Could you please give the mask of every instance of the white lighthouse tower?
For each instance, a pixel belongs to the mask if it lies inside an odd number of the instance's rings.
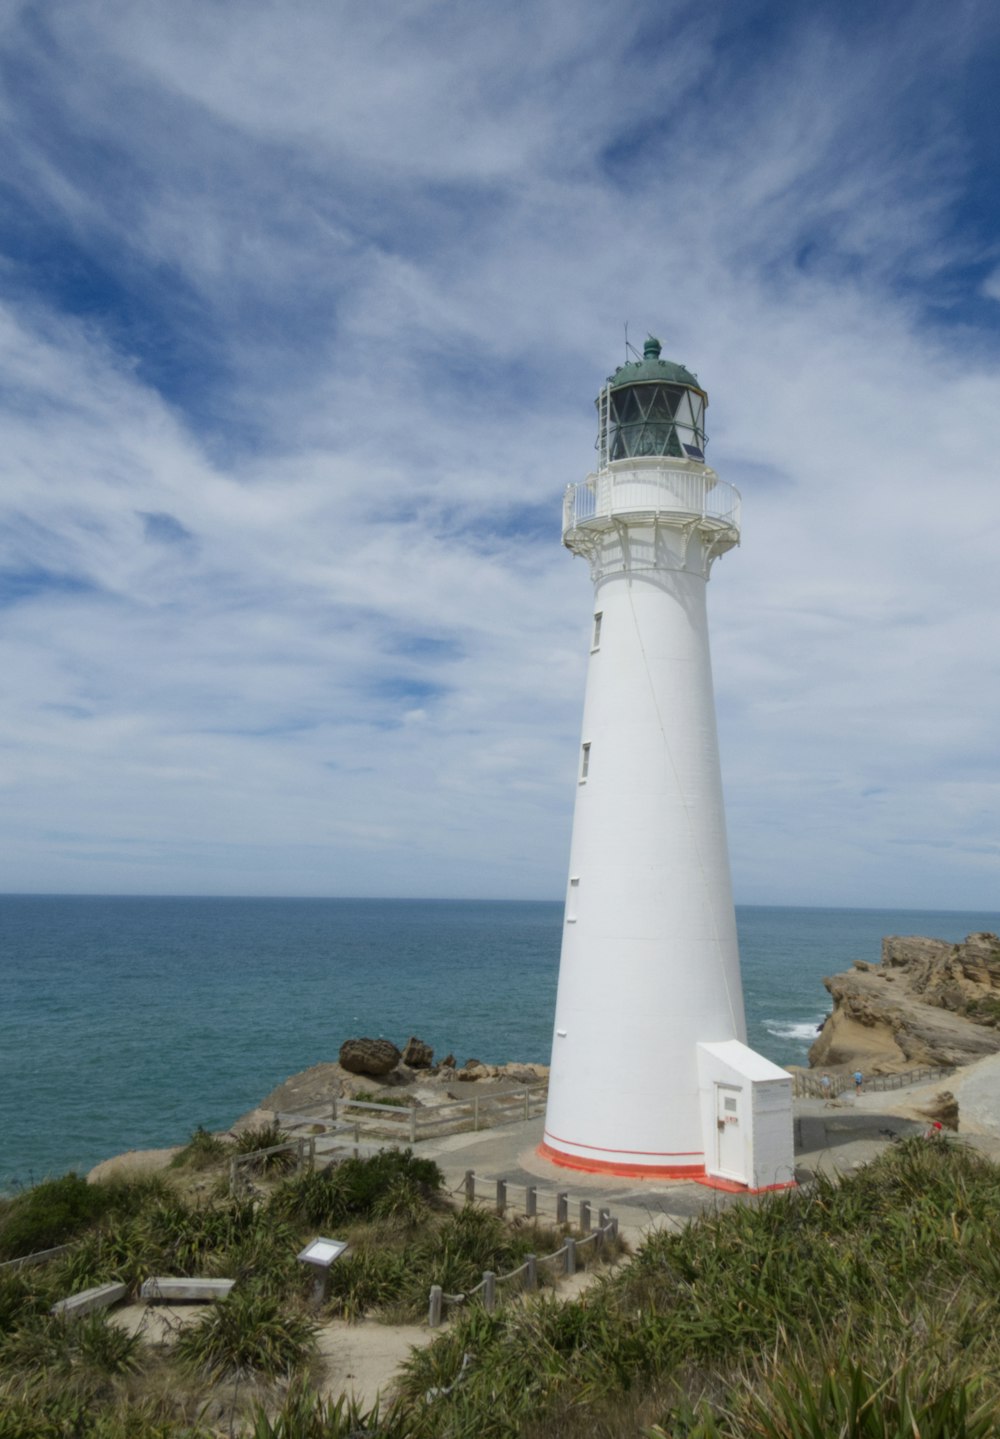
[[[737,939],[728,857],[708,639],[706,587],[713,560],[739,543],[740,494],[704,463],[706,391],[685,367],[662,359],[660,342],[650,337],[641,360],[621,365],[598,395],[598,471],[566,490],[562,542],[590,562],[594,604],[543,1152],[551,1161],[574,1168],[647,1177],[686,1177],[757,1189],[794,1182],[790,1081],[788,1073],[747,1048]]]

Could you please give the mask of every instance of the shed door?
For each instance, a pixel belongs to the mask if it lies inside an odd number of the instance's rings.
[[[742,1109],[743,1093],[741,1088],[732,1085],[716,1084],[717,1149],[717,1170],[740,1180],[744,1180],[744,1142]]]

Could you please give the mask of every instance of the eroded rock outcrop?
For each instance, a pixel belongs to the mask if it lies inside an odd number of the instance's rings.
[[[433,1064],[433,1048],[415,1036],[410,1036],[402,1052],[401,1061],[404,1065],[414,1069],[430,1069]]]
[[[961,945],[920,937],[889,937],[883,940],[881,965],[857,963],[851,971],[823,980],[834,1006],[808,1056],[813,1068],[860,1067],[867,1073],[893,1073],[924,1065],[963,1065],[1000,1050],[1000,938],[991,934],[971,934]]]

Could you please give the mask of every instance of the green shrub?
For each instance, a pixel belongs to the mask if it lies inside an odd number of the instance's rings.
[[[272,1196],[269,1207],[272,1213],[293,1222],[313,1227],[335,1226],[349,1219],[363,1220],[377,1217],[377,1206],[404,1207],[404,1190],[427,1201],[440,1192],[443,1182],[441,1171],[433,1161],[414,1158],[411,1151],[384,1150],[371,1158],[346,1160],[329,1170],[306,1173],[291,1180]]]
[[[133,1372],[138,1368],[139,1339],[110,1323],[106,1314],[99,1311],[78,1318],[47,1314],[33,1317],[0,1340],[0,1358],[5,1368],[41,1372],[48,1376],[83,1367],[104,1375],[118,1375]]]
[[[234,1148],[233,1144],[207,1131],[200,1126],[192,1133],[189,1143],[170,1161],[170,1167],[199,1171],[215,1166],[225,1160]]]
[[[289,1135],[275,1121],[246,1129],[237,1136],[233,1149],[234,1153],[241,1156],[256,1154],[256,1160],[244,1167],[255,1173],[282,1173],[293,1167],[298,1159],[293,1149],[286,1149],[270,1154],[257,1153],[289,1142]]]
[[[217,1379],[232,1377],[249,1378],[257,1376],[272,1379],[290,1375],[304,1366],[314,1349],[316,1325],[303,1314],[283,1309],[273,1295],[258,1291],[237,1289],[213,1306],[201,1321],[181,1331],[174,1350],[181,1360],[208,1378]]]
[[[337,1398],[322,1399],[306,1386],[295,1383],[290,1389],[278,1411],[270,1414],[258,1405],[251,1417],[250,1439],[360,1439],[368,1434],[374,1439],[409,1439],[411,1427],[403,1423],[392,1408],[383,1412],[379,1404],[368,1410],[351,1395],[342,1395]]]
[[[94,1223],[114,1203],[107,1190],[98,1185],[91,1185],[73,1172],[58,1179],[46,1181],[4,1202],[0,1211],[0,1259],[18,1258],[66,1243]]]
[[[409,1108],[414,1107],[412,1101],[407,1096],[392,1094],[385,1092],[374,1092],[362,1089],[357,1091],[354,1095],[348,1097],[363,1103],[375,1103],[395,1108]]]

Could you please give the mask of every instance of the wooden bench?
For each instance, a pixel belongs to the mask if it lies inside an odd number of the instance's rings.
[[[146,1280],[141,1286],[140,1297],[143,1302],[213,1301],[227,1297],[235,1283],[233,1279],[188,1277],[155,1277]]]
[[[51,1306],[50,1313],[71,1316],[81,1316],[96,1310],[107,1308],[123,1299],[127,1295],[128,1287],[126,1283],[109,1283],[85,1290],[61,1300]]]

